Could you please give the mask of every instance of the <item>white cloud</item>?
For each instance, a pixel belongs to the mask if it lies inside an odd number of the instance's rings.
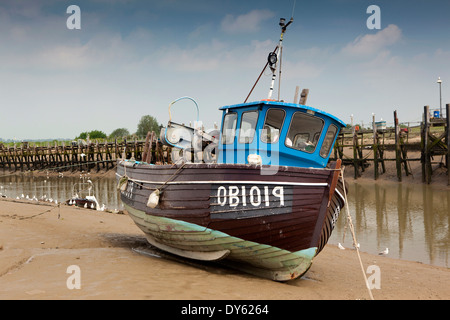
[[[224,32],[232,34],[237,33],[249,33],[259,31],[261,23],[266,20],[271,18],[274,16],[274,12],[267,10],[253,10],[246,14],[240,15],[236,17],[230,14],[227,14],[221,23],[221,28]]]
[[[158,65],[167,70],[187,72],[195,71],[200,72],[216,71],[227,72],[245,69],[257,70],[264,65],[266,61],[267,53],[273,50],[274,42],[269,40],[263,41],[254,40],[245,45],[231,47],[228,43],[214,39],[213,38],[210,42],[201,43],[194,47],[190,48],[183,48],[177,45],[162,48],[159,53]]]
[[[174,45],[170,47],[165,47],[161,52],[161,56],[158,62],[164,69],[187,72],[194,71],[208,71],[215,70],[220,65],[220,61],[224,52],[222,43],[218,41],[214,40],[210,43],[206,44],[201,44],[193,48],[182,48],[177,45]]]
[[[352,43],[347,44],[342,50],[343,53],[351,56],[376,54],[386,48],[393,45],[399,41],[402,37],[402,30],[397,26],[392,24],[387,27],[379,31],[375,34],[369,34],[362,36],[357,37]]]
[[[307,79],[318,78],[322,74],[325,69],[325,66],[320,66],[314,63],[304,61],[292,62],[287,61],[283,67],[282,74],[283,72],[283,78],[287,80],[296,79]]]

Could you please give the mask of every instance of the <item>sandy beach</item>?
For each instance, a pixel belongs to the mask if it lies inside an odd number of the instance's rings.
[[[370,299],[356,252],[351,249],[341,250],[329,244],[316,258],[311,268],[303,278],[284,283],[280,283],[259,278],[215,264],[209,264],[186,261],[154,250],[147,243],[142,233],[126,214],[116,214],[66,206],[59,207],[47,204],[33,204],[28,201],[1,199],[0,204],[0,299],[81,299],[85,300],[98,299],[208,300],[212,299],[251,300],[346,299],[344,300]],[[365,271],[371,264],[380,268],[380,289],[371,289],[375,300],[396,299],[410,299],[425,300],[450,298],[450,269],[367,254],[362,251],[361,255]],[[80,289],[68,289],[76,272],[79,276]],[[79,268],[77,273],[71,266]]]

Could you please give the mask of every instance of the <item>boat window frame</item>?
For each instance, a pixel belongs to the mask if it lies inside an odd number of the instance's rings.
[[[224,115],[223,120],[221,133],[222,137],[222,145],[230,145],[234,143],[235,142],[236,134],[236,130],[238,117],[238,113],[236,112],[228,112]],[[224,138],[229,136],[224,134],[223,130],[225,129],[225,122],[227,117],[233,115],[237,118],[235,118],[233,138],[228,141],[229,140]]]
[[[272,144],[279,142],[280,140],[281,133],[284,126],[284,124],[286,117],[286,110],[278,108],[268,108],[266,112],[265,118],[263,123],[261,135],[261,140],[263,143]],[[268,116],[268,115],[271,110],[280,111],[284,112],[283,113],[282,121],[281,122],[281,126],[279,129],[279,131],[277,139],[269,142],[267,139],[268,138],[264,139],[263,138],[268,135],[264,135],[264,128],[266,124]]]
[[[333,148],[333,143],[332,143],[335,139],[339,130],[337,126],[333,124],[330,124],[327,130],[320,150],[319,153],[320,156],[325,159],[329,156],[331,151]],[[333,126],[335,130],[333,137],[329,146],[328,145],[328,150],[324,156],[323,154],[323,150],[326,145],[325,143],[327,139],[327,136],[330,131],[330,130]]]
[[[238,139],[238,143],[243,144],[251,144],[253,141],[256,133],[256,129],[258,124],[259,116],[259,110],[255,109],[256,110],[250,110],[242,112],[242,113],[240,116],[239,135]],[[247,114],[248,113],[256,113],[256,120],[254,124],[253,131],[253,133],[251,137],[251,140],[247,141],[241,141],[241,138],[247,138],[244,136],[242,136],[242,125],[245,114]]]
[[[299,111],[295,111],[292,115],[288,130],[287,131],[284,143],[284,145],[288,148],[299,151],[304,152],[308,154],[312,154],[316,152],[317,146],[320,139],[321,134],[322,135],[325,124],[325,120],[321,118],[311,114],[307,112]],[[318,132],[319,134],[319,138],[317,142],[314,146],[314,149],[311,151],[304,150],[297,148],[294,147],[294,141],[292,141],[292,145],[290,146],[286,144],[288,137],[289,139],[289,134],[293,124],[294,118],[297,113],[302,114],[300,115],[305,116],[320,120],[322,124],[320,131],[315,133],[315,136]],[[296,136],[303,133],[298,132],[295,136]]]

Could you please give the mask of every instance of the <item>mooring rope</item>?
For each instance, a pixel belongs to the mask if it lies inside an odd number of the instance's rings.
[[[367,289],[371,300],[374,300],[365,271],[363,265],[358,246],[358,243],[356,239],[355,232],[350,213],[347,196],[347,193],[345,189],[344,172],[345,167],[341,167],[341,174],[344,192],[345,202],[347,214],[347,222],[351,232],[353,240],[353,243],[357,253],[358,258],[361,268],[366,286]]]
[[[9,217],[7,218],[22,220],[31,219],[35,217],[39,216],[52,211],[59,207],[60,210],[60,204],[57,205],[59,206],[53,206],[52,208],[42,212],[29,216],[11,215],[0,215],[3,217]],[[32,205],[35,203],[31,203]]]

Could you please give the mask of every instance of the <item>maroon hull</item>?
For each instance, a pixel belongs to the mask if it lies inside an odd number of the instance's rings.
[[[280,166],[276,175],[261,175],[261,168],[253,165],[216,164],[151,165],[120,160],[117,167],[118,180],[125,175],[128,186],[121,193],[122,202],[149,215],[180,220],[223,232],[235,237],[288,250],[292,252],[318,246],[317,254],[321,250],[328,240],[340,210],[344,204],[342,184],[339,179],[340,162],[332,164],[332,169],[314,169]],[[158,188],[161,192],[159,202],[155,208],[148,207],[147,202],[150,194]]]

